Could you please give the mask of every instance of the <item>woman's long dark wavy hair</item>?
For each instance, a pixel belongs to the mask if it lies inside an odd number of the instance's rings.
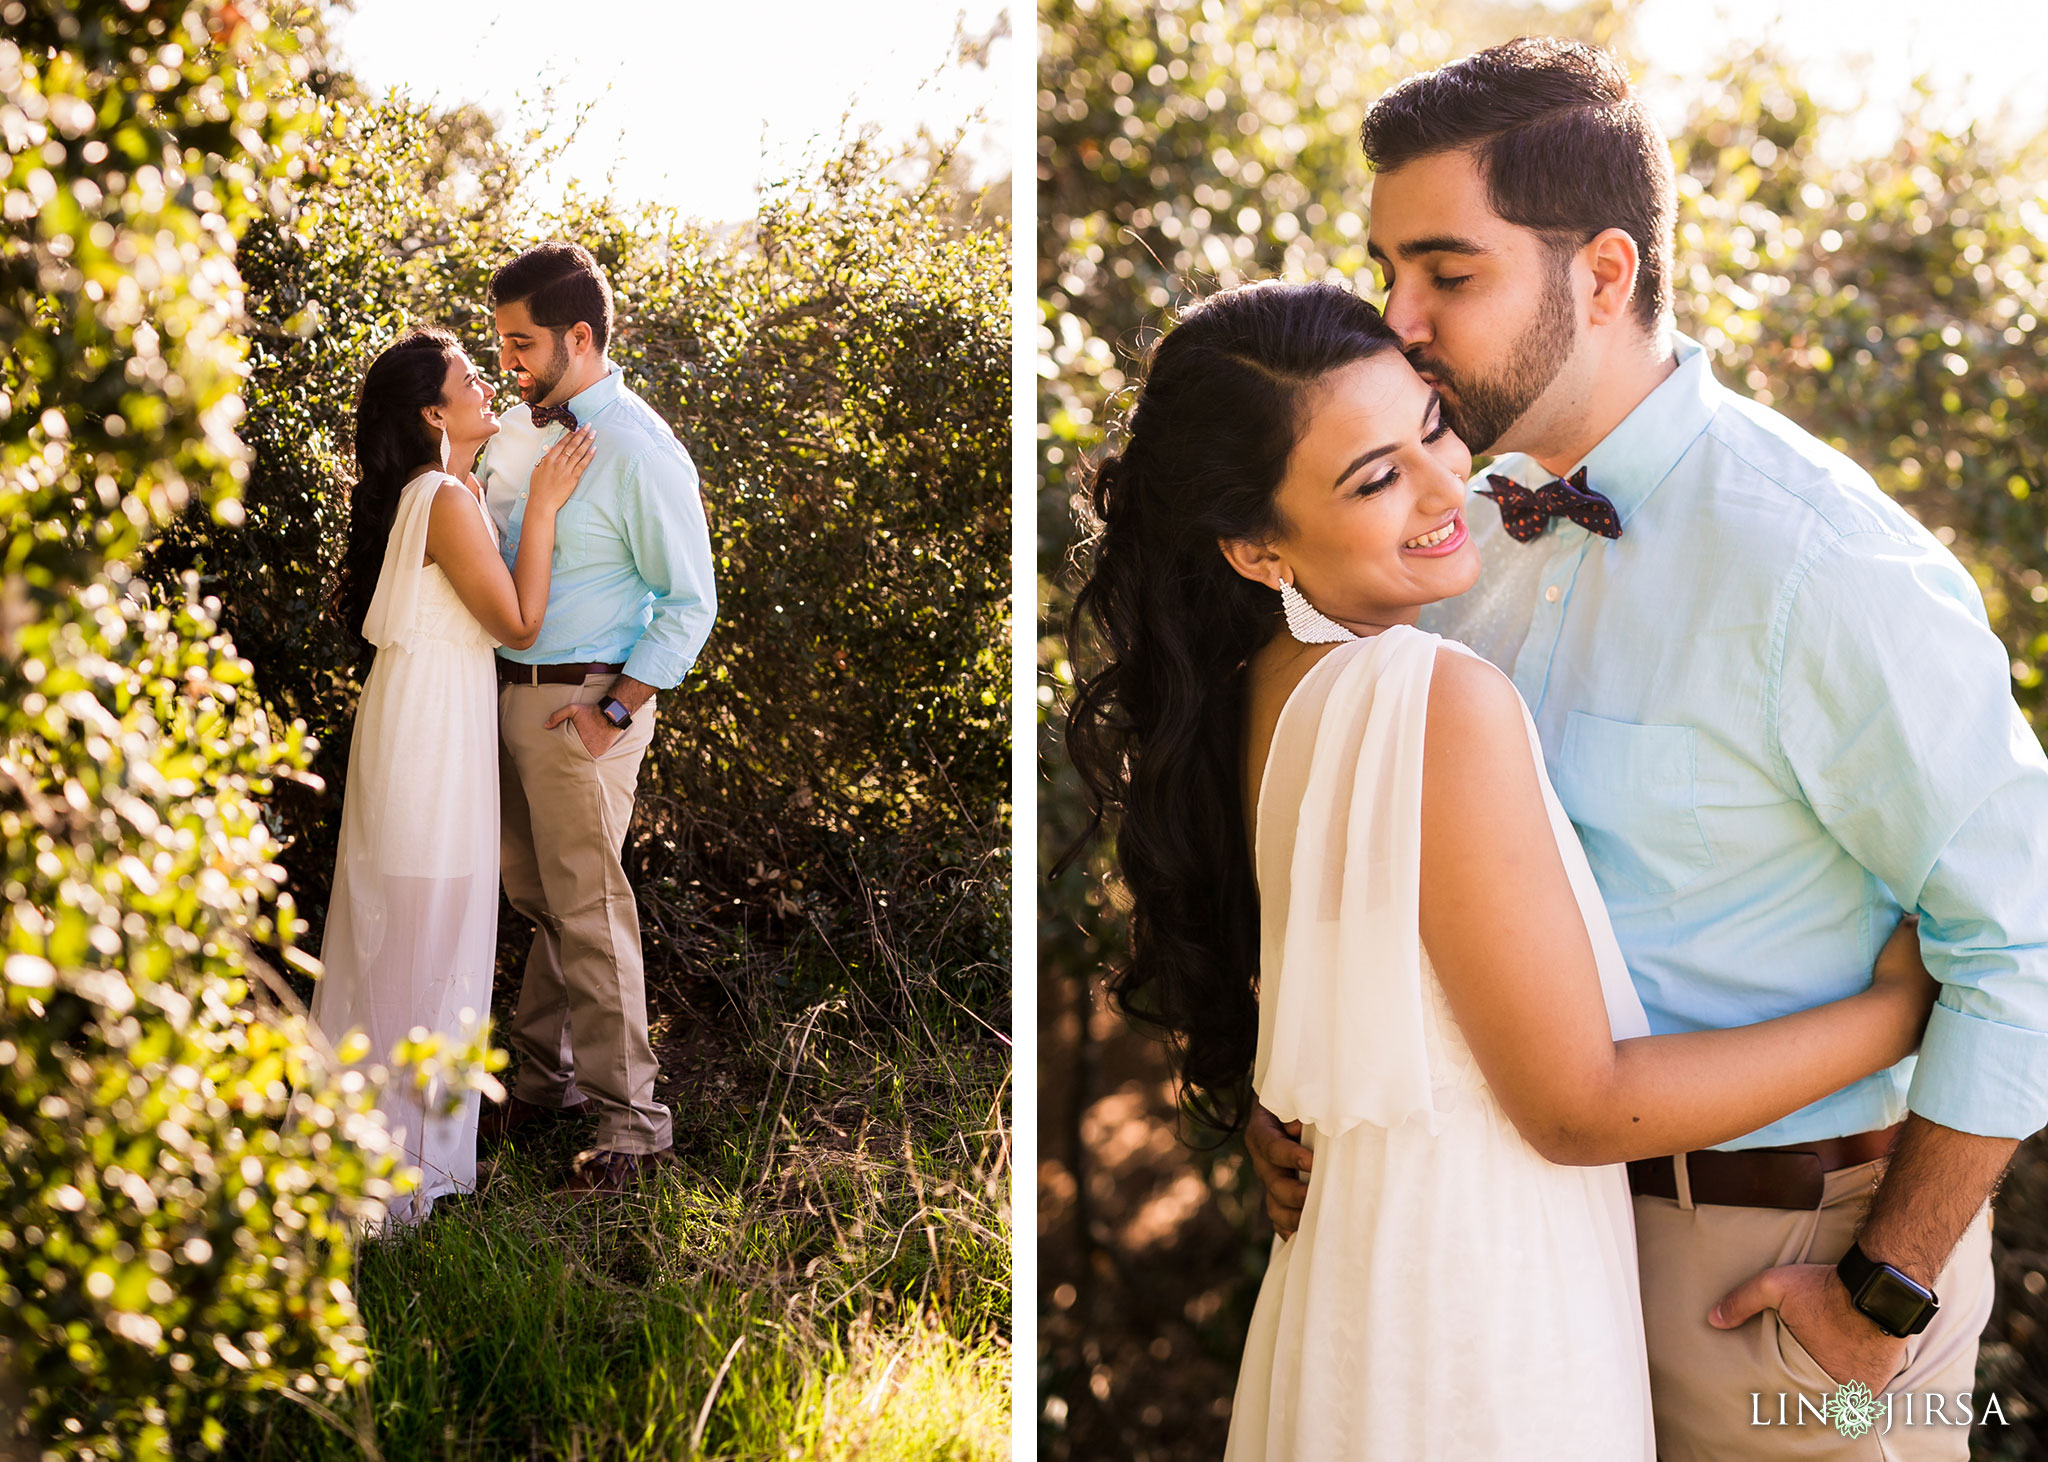
[[[1120,450],[1096,461],[1086,491],[1096,530],[1082,551],[1090,568],[1067,627],[1069,654],[1084,672],[1069,710],[1066,742],[1090,797],[1091,823],[1067,862],[1112,818],[1117,862],[1131,896],[1128,962],[1108,980],[1112,997],[1125,1015],[1168,1038],[1189,1115],[1228,1134],[1245,1121],[1257,1030],[1258,904],[1243,808],[1246,662],[1282,625],[1277,593],[1234,572],[1219,549],[1219,540],[1268,541],[1279,529],[1274,498],[1302,429],[1309,389],[1343,365],[1401,346],[1376,309],[1338,285],[1265,282],[1222,292],[1188,309],[1156,344]]]
[[[360,642],[362,627],[378,581],[401,490],[421,466],[439,461],[440,442],[421,416],[424,409],[443,402],[450,355],[459,348],[455,335],[438,327],[420,327],[403,334],[379,355],[365,375],[355,413],[354,448],[357,479],[351,492],[349,534],[331,603],[332,610],[348,632]]]

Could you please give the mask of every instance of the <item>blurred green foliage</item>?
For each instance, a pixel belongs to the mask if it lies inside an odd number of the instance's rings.
[[[348,1287],[350,1221],[376,1218],[390,1165],[358,1075],[338,1076],[286,999],[257,947],[288,943],[295,922],[259,799],[306,764],[304,728],[275,734],[248,692],[252,667],[217,630],[218,603],[177,586],[156,597],[131,573],[138,550],[191,502],[224,527],[236,521],[249,456],[234,434],[244,370],[233,234],[283,196],[302,118],[295,35],[251,6],[89,3],[7,5],[0,47],[0,131],[7,143],[0,259],[0,659],[0,1143],[0,1412],[13,1439],[32,1438],[60,1456],[146,1458],[219,1445],[222,1408],[258,1391],[321,1405],[363,1372],[362,1331]]]
[[[2044,352],[2048,352],[2048,152],[1909,118],[1889,153],[1840,162],[1819,144],[1826,119],[1784,66],[1754,54],[1723,65],[1673,142],[1678,183],[1677,326],[1708,345],[1718,376],[1844,450],[1952,547],[1981,585],[1994,626],[2011,650],[2016,697],[2037,732],[2048,725],[2048,528]],[[1470,0],[1271,0],[1226,7],[1193,0],[1044,0],[1040,8],[1039,273],[1040,852],[1048,867],[1084,826],[1081,790],[1060,746],[1060,706],[1074,679],[1060,634],[1076,583],[1078,473],[1127,407],[1141,357],[1171,307],[1248,278],[1329,279],[1379,297],[1364,251],[1369,181],[1356,136],[1365,107],[1398,79],[1519,33],[1544,31],[1629,49],[1627,3],[1561,9]],[[1160,1259],[1119,1248],[1113,1201],[1091,1194],[1085,1113],[1099,1097],[1087,1010],[1122,940],[1105,842],[1082,865],[1039,890],[1046,1159],[1067,1169],[1057,1191],[1078,1195],[1041,1210],[1045,1274],[1071,1276],[1083,1297],[1074,1314],[1049,1308],[1040,1365],[1050,1456],[1214,1456],[1223,1435],[1210,1395],[1174,1396],[1175,1363],[1146,1369],[1143,1334],[1118,1351],[1116,1332],[1133,1306],[1118,1296]],[[2007,1207],[1999,1309],[1985,1347],[1984,1382],[2047,1413],[2048,1326],[2040,1323],[2042,1217]],[[1188,1294],[1215,1283],[1244,1301],[1204,1311],[1202,1348],[1234,1361],[1263,1249],[1248,1239],[1235,1275],[1188,1276]],[[1205,1186],[1226,1195],[1244,1180],[1231,1163],[1189,1157]],[[1155,1397],[1166,1420],[1137,1421]]]
[[[1820,116],[1793,76],[1760,54],[1717,70],[1718,87],[1673,144],[1680,196],[1676,305],[1679,325],[1712,349],[1719,376],[1850,455],[1957,553],[1977,578],[1993,623],[2011,652],[2015,694],[2038,735],[2048,728],[2048,583],[2048,328],[2048,138],[2018,148],[1970,130],[1943,133],[1912,114],[1891,152],[1830,165],[1816,146]]]

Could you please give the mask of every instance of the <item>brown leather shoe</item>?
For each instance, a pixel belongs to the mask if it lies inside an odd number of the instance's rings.
[[[480,1113],[477,1136],[480,1143],[496,1141],[535,1124],[588,1115],[590,1110],[589,1098],[581,1098],[576,1103],[564,1108],[550,1108],[531,1103],[514,1095],[509,1095],[503,1103],[485,1105]]]
[[[573,1161],[571,1175],[556,1191],[577,1196],[595,1193],[624,1193],[630,1191],[657,1168],[673,1161],[672,1150],[648,1154],[638,1154],[599,1149],[580,1152]]]

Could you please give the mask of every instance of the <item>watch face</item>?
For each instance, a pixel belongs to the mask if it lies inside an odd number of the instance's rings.
[[[1914,1332],[1923,1315],[1931,1311],[1934,1303],[1933,1295],[1888,1267],[1879,1265],[1874,1270],[1853,1299],[1857,1307],[1895,1337],[1902,1337]]]

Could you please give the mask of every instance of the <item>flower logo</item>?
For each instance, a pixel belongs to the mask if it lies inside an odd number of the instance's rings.
[[[1876,1399],[1866,1385],[1859,1381],[1851,1380],[1840,1387],[1824,1404],[1826,1418],[1842,1437],[1853,1440],[1866,1434],[1879,1418]]]

